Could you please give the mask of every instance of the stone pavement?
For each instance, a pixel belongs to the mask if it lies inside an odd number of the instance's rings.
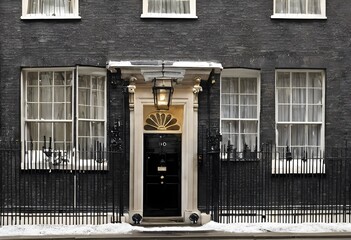
[[[150,239],[154,240],[163,239],[200,239],[204,240],[217,239],[237,239],[235,240],[264,239],[284,240],[291,239],[312,239],[316,240],[321,239],[335,239],[342,240],[351,239],[351,232],[321,233],[275,233],[271,232],[263,233],[230,233],[214,231],[171,231],[167,232],[164,231],[160,232],[133,232],[129,234],[108,234],[88,235],[80,235],[74,236],[70,235],[66,236],[62,235],[38,236],[22,236],[0,237],[0,240],[11,240],[15,239],[32,240],[43,240],[47,239],[68,240],[86,240],[101,239],[112,240],[135,239]]]

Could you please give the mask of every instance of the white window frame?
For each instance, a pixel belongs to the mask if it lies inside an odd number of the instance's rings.
[[[141,14],[141,18],[171,18],[190,19],[196,19],[198,18],[196,15],[196,0],[190,0],[190,14],[178,14],[160,13],[149,13],[148,10],[148,0],[143,0],[143,13]]]
[[[21,127],[22,155],[21,168],[25,170],[33,169],[78,170],[108,170],[107,162],[105,161],[98,163],[93,159],[87,159],[82,152],[78,148],[78,137],[79,139],[78,126],[79,120],[77,111],[78,107],[78,74],[82,73],[105,77],[104,90],[104,110],[105,108],[103,119],[99,119],[95,120],[104,123],[104,141],[103,145],[106,146],[107,142],[107,76],[105,68],[91,67],[84,67],[78,66],[76,67],[69,67],[27,68],[23,68],[21,72]],[[54,158],[50,159],[46,158],[42,150],[29,150],[27,147],[27,143],[29,136],[26,136],[26,122],[36,122],[34,118],[33,120],[27,118],[27,79],[25,75],[29,72],[57,72],[60,71],[72,71],[72,78],[71,93],[72,99],[71,104],[71,119],[59,120],[47,120],[47,122],[71,122],[72,124],[71,134],[72,148],[68,153],[61,149],[57,150],[53,149],[55,153],[65,154],[70,161],[65,163],[63,162],[57,165],[53,164]],[[49,144],[49,136],[47,136],[46,143],[47,147]],[[40,118],[40,122],[46,121]],[[102,150],[106,152],[106,149]]]
[[[257,136],[257,150],[259,149],[260,141],[260,114],[261,86],[261,80],[260,71],[258,70],[238,68],[234,68],[236,69],[223,69],[221,75],[221,79],[220,83],[222,86],[222,78],[230,77],[235,78],[256,78],[257,80],[257,113],[256,118],[223,118],[222,111],[222,88],[220,85],[220,128],[221,134],[223,134],[222,127],[222,122],[227,120],[230,121],[238,121],[239,123],[243,121],[256,121],[257,123],[257,130],[256,128]],[[244,150],[240,148],[243,147],[243,143],[241,143],[241,139],[239,136],[239,145],[240,149],[237,149],[238,152],[242,152]],[[227,145],[227,142],[223,142],[223,144]],[[240,97],[240,89],[238,93]],[[240,99],[239,101],[239,108],[240,106]],[[239,125],[239,132],[240,130],[240,123]],[[255,149],[251,149],[252,152]],[[239,134],[242,135],[241,131]],[[239,110],[240,112],[240,107]]]
[[[326,0],[320,0],[321,2],[321,14],[304,14],[286,13],[277,13],[276,10],[276,0],[273,0],[273,15],[270,17],[273,19],[327,19],[326,12]],[[307,2],[306,3],[307,5]]]
[[[277,69],[275,72],[275,145],[277,150],[280,147],[287,147],[285,146],[280,146],[278,142],[279,137],[278,132],[278,125],[300,125],[304,126],[309,125],[320,125],[321,128],[320,133],[320,152],[321,156],[317,156],[313,159],[308,159],[294,158],[294,156],[292,160],[286,160],[284,156],[280,156],[279,150],[273,155],[272,171],[273,174],[321,174],[325,173],[325,166],[324,162],[323,157],[325,146],[325,91],[326,77],[325,70],[319,69]],[[300,122],[291,120],[293,116],[291,111],[290,114],[290,121],[279,121],[278,116],[278,89],[277,85],[278,73],[283,72],[285,73],[290,72],[290,81],[291,79],[291,74],[296,72],[301,73],[306,73],[308,78],[308,73],[322,73],[322,106],[321,121],[317,121],[313,122],[307,121]],[[308,96],[306,96],[306,104],[308,101]],[[291,95],[290,106],[292,103],[292,97]],[[289,89],[292,89],[291,85]],[[291,135],[290,140],[291,142]]]
[[[22,14],[21,18],[22,20],[41,19],[81,19],[81,18],[79,15],[79,0],[70,0],[73,1],[73,13],[69,14],[62,15],[56,16],[49,16],[42,14],[29,14],[27,13],[28,5],[28,1],[30,0],[22,0]]]

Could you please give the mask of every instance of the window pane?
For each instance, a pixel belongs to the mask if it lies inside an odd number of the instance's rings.
[[[308,106],[308,121],[311,122],[321,122],[322,120],[322,106],[320,105],[315,105],[311,106]]]
[[[257,95],[241,95],[241,100],[240,100],[241,105],[253,105],[257,106]]]
[[[278,94],[278,103],[290,103],[290,89],[282,88],[278,89],[277,88]]]
[[[65,102],[65,92],[66,88],[64,87],[55,87],[54,90],[54,102]]]
[[[47,16],[58,16],[73,13],[73,0],[28,0],[28,8],[27,13],[30,14],[43,14]]]
[[[294,146],[301,146],[305,145],[306,138],[305,133],[305,125],[292,125],[291,128],[291,145]]]
[[[53,107],[54,105],[54,118],[55,120],[59,120],[66,119],[65,112],[66,114],[65,107],[66,104],[62,103],[58,104],[54,104]]]
[[[27,141],[32,141],[36,142],[39,141],[38,134],[38,123],[30,122],[29,121],[26,125],[26,130],[27,130],[26,134],[27,138]]]
[[[52,123],[39,123],[39,139],[40,141],[44,141],[44,135],[46,139],[46,147],[49,147],[50,138],[51,136],[51,142],[53,141],[52,136],[53,138],[52,126],[53,128]]]
[[[39,77],[40,77],[39,80],[39,84],[43,86],[49,86],[47,85],[51,86],[52,85],[53,77],[53,72],[40,72]]]
[[[90,126],[89,122],[83,121],[79,121],[78,126],[78,134],[80,137],[83,136],[90,136]]]
[[[222,94],[222,104],[227,104],[234,105],[238,104],[238,95],[230,94]]]
[[[257,132],[257,121],[241,121],[241,133],[252,133],[256,134]]]
[[[48,103],[53,101],[52,96],[52,87],[40,87],[40,102],[44,102]]]
[[[239,122],[237,121],[222,121],[222,133],[226,134],[229,133],[239,133]]]
[[[38,88],[36,87],[28,87],[27,90],[27,101],[30,102],[38,102]]]
[[[275,11],[277,13],[288,13],[288,0],[276,0]]]
[[[278,121],[290,121],[290,105],[279,105],[278,108]]]
[[[308,134],[307,145],[312,146],[320,146],[321,134],[321,126],[319,125],[309,125],[308,127],[307,125]]]
[[[292,121],[299,122],[305,122],[306,120],[306,106],[304,105],[293,105],[292,108]]]
[[[290,73],[288,72],[278,72],[277,75],[277,87],[290,87]]]
[[[308,103],[319,104],[323,103],[322,102],[322,90],[320,89],[309,89],[308,92]]]
[[[321,14],[321,0],[308,0],[308,14]]]
[[[79,75],[79,87],[82,88],[90,88],[90,76],[84,75]]]
[[[104,118],[104,107],[95,107],[94,110],[94,119],[96,119],[103,120]]]
[[[306,0],[290,0],[290,13],[300,14],[301,13],[306,13]]]
[[[240,81],[240,92],[243,93],[257,93],[257,79],[255,78],[241,78]]]
[[[222,78],[221,83],[221,89],[222,93],[238,93],[239,91],[238,82],[238,78]]]
[[[54,149],[59,150],[68,150],[71,148],[66,148],[72,144],[72,130],[71,123],[55,123],[54,126]]]
[[[148,0],[148,12],[151,13],[166,13],[185,14],[190,14],[190,0]]]
[[[292,87],[306,87],[306,77],[307,77],[306,73],[293,72],[292,75]]]
[[[27,118],[30,119],[38,119],[38,104],[36,103],[32,104],[34,103],[28,103],[27,106]]]
[[[240,118],[257,118],[257,107],[255,106],[241,106],[240,109]]]
[[[278,138],[278,146],[285,146],[283,147],[289,146],[291,145],[290,140],[290,127],[289,125],[285,125],[279,124],[278,126],[277,124]]]
[[[97,89],[101,91],[104,91],[105,89],[105,77],[100,77],[96,78],[98,79],[97,85],[98,83]]]
[[[48,120],[52,119],[52,105],[50,102],[49,104],[45,103],[41,103],[39,106],[39,118],[43,120]]]
[[[38,84],[38,73],[36,72],[28,72],[27,75],[27,82],[28,86],[37,86]]]
[[[309,87],[313,87],[320,88],[322,87],[322,73],[318,72],[316,73],[309,73]]]
[[[54,84],[57,85],[64,85],[65,83],[65,72],[55,72],[54,75]]]
[[[237,106],[232,105],[228,106],[229,105],[225,105],[223,106],[222,104],[222,116],[220,117],[225,118],[239,118],[239,107]]]
[[[304,87],[303,89],[299,88],[297,89],[293,88],[292,91],[292,103],[306,103],[306,90]]]
[[[228,144],[228,141],[237,148],[238,143],[239,129],[239,121],[222,121],[222,134],[223,138],[222,140],[224,144]]]
[[[93,132],[92,132],[94,137],[103,136],[104,136],[104,131],[105,131],[104,127],[104,123],[100,122],[92,122],[91,125],[92,123],[92,128]]]

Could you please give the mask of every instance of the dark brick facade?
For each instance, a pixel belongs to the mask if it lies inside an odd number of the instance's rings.
[[[85,65],[104,67],[107,60],[148,60],[213,61],[221,63],[224,68],[244,68],[259,69],[261,73],[261,105],[260,128],[261,142],[275,141],[275,69],[281,68],[298,69],[322,69],[326,70],[325,109],[325,146],[333,146],[342,144],[344,139],[351,139],[351,72],[350,68],[351,46],[351,17],[350,13],[351,2],[343,0],[327,0],[327,20],[287,20],[271,19],[273,5],[273,1],[251,0],[197,0],[197,19],[141,19],[142,7],[142,0],[106,0],[102,1],[80,0],[79,9],[81,20],[20,20],[22,9],[20,0],[0,0],[0,138],[20,140],[21,136],[21,116],[20,112],[21,92],[20,80],[22,67],[47,67]],[[216,83],[210,87],[208,82],[202,82],[204,91],[200,94],[199,117],[199,132],[206,131],[200,127],[209,124],[218,128],[219,124],[219,76],[215,75]],[[128,122],[124,109],[123,87],[109,88],[109,126],[113,125],[116,118]],[[204,148],[205,143],[199,140],[199,147]]]

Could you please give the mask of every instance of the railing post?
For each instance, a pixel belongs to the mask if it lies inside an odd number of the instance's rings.
[[[212,216],[214,221],[219,222],[219,197],[220,191],[219,193],[220,185],[220,178],[219,174],[220,170],[220,143],[222,139],[221,135],[217,132],[216,133],[212,135],[213,134],[209,133],[208,140],[208,144],[209,150],[208,152],[212,167],[212,175],[211,194]]]

